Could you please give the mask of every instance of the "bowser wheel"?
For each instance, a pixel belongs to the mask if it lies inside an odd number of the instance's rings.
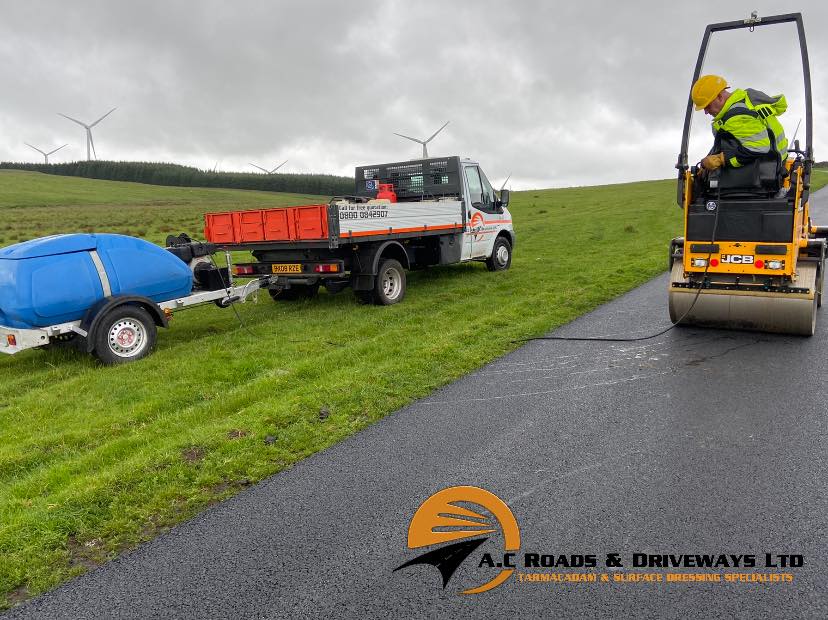
[[[157,328],[154,320],[144,308],[129,304],[124,304],[113,309],[104,316],[97,327],[95,334],[91,335],[94,343],[94,354],[104,365],[115,365],[138,360],[150,354],[155,345],[157,336]]]

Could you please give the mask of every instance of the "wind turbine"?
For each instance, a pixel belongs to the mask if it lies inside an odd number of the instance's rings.
[[[90,124],[87,124],[61,113],[57,114],[84,127],[86,131],[87,149],[87,161],[91,161],[93,154],[97,158],[92,137],[91,128],[95,126],[111,113],[118,108],[114,108],[98,119]]]
[[[506,178],[503,183],[500,189],[500,193],[501,192],[505,189],[507,183],[511,177],[511,172]]]
[[[264,173],[268,175],[274,174],[277,170],[281,168],[288,160],[286,160],[271,170],[268,170],[253,163],[248,164],[260,170]]]
[[[58,151],[69,144],[65,144],[49,152],[45,152],[38,148],[28,143],[23,142],[28,146],[44,155],[46,165],[49,163],[48,156]]]
[[[423,159],[428,158],[427,143],[431,141],[438,134],[448,125],[450,121],[447,121],[445,124],[426,140],[422,140],[401,134],[394,132],[394,135],[405,138],[423,145]]]

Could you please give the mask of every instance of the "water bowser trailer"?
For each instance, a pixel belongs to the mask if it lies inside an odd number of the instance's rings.
[[[15,354],[32,348],[69,346],[94,355],[107,365],[133,361],[148,355],[154,347],[158,327],[167,327],[175,310],[210,303],[226,308],[236,301],[243,301],[258,289],[276,283],[277,276],[265,276],[234,286],[227,267],[219,267],[212,258],[216,247],[175,237],[168,238],[169,248],[163,248],[141,239],[115,234],[61,234],[30,240],[0,249],[0,353]]]

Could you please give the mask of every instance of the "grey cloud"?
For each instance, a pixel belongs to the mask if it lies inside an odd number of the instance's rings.
[[[658,2],[434,2],[163,2],[122,3],[74,1],[6,4],[0,30],[0,78],[4,85],[0,116],[0,159],[29,160],[38,155],[23,145],[24,140],[43,147],[70,142],[61,159],[83,158],[83,130],[54,114],[59,111],[84,119],[95,119],[113,106],[120,108],[94,132],[100,158],[172,160],[210,168],[218,160],[224,169],[248,169],[248,160],[270,166],[289,158],[286,170],[350,174],[355,164],[417,156],[419,146],[392,135],[393,131],[426,137],[448,119],[452,123],[429,147],[433,153],[457,153],[479,158],[495,182],[512,172],[514,188],[580,185],[672,176],[693,64],[705,23],[746,17],[753,8],[766,15],[779,8],[770,2],[700,2],[679,4]],[[801,105],[792,32],[776,34],[760,54],[744,51],[764,33],[751,39],[746,35],[715,42],[708,65],[747,86],[789,92],[793,111],[784,120],[793,134]],[[817,129],[828,121],[824,100],[828,47],[819,29],[828,12],[821,2],[811,1],[802,7],[810,40]],[[703,152],[709,139],[703,118],[696,117],[693,146]],[[815,145],[818,159],[826,143],[817,130]]]

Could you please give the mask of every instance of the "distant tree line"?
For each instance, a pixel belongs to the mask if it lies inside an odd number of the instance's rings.
[[[48,164],[32,163],[0,162],[0,168],[36,171],[49,174],[173,186],[226,188],[322,195],[345,195],[354,193],[354,180],[349,177],[321,174],[265,174],[230,172],[216,172],[170,163],[135,162],[95,160]]]
[[[813,167],[824,169],[824,168],[828,168],[828,161],[824,161],[820,162],[816,162]]]

